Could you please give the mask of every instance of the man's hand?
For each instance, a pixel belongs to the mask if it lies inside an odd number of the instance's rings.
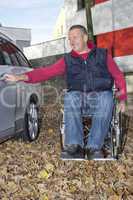
[[[118,106],[118,111],[121,111],[122,113],[126,111],[126,105],[125,101],[120,101],[119,105]]]
[[[14,82],[21,81],[27,81],[28,79],[29,78],[25,75],[17,75],[5,74],[4,77],[5,80],[8,81]]]
[[[18,80],[17,81],[17,76],[15,75],[6,74],[5,73],[4,78],[6,81],[17,82]]]

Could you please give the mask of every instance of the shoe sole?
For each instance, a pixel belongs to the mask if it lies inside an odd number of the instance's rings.
[[[69,160],[82,161],[87,159],[84,158],[64,158],[60,157],[62,161],[63,160]]]
[[[91,160],[98,161],[117,161],[117,159],[115,158],[96,158],[92,159],[80,158],[61,158],[61,160],[67,160],[80,161],[87,161]]]
[[[117,161],[117,159],[116,158],[94,158],[94,159],[90,159],[90,160],[94,160],[94,161]],[[89,159],[88,160],[89,160]]]

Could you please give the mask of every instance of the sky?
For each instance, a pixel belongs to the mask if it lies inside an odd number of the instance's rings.
[[[34,44],[41,42],[47,41],[51,39],[52,39],[52,35],[54,26],[56,22],[58,15],[63,4],[64,0],[0,0],[0,23],[4,26],[14,27],[27,28],[31,28],[32,39],[31,43]]]

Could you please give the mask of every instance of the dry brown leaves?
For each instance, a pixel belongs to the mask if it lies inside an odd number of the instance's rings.
[[[60,158],[59,124],[59,106],[51,107],[42,108],[44,113],[43,118],[43,127],[39,138],[36,142],[30,143],[25,143],[21,141],[10,140],[0,145],[0,199],[5,200],[133,200],[133,157],[132,153],[133,137],[131,133],[129,133],[127,144],[124,153],[119,161],[100,161],[102,162],[94,161],[61,161]]]

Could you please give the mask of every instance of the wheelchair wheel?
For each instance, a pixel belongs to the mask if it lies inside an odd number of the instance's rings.
[[[65,126],[64,121],[64,111],[62,108],[60,111],[60,120],[59,125],[60,123],[59,127],[60,131],[59,129],[60,133],[60,140],[61,150],[65,149],[64,148],[64,141],[65,137],[64,130]]]
[[[124,150],[125,145],[127,140],[127,136],[129,125],[129,120],[130,118],[123,113],[122,115],[122,112],[119,116],[120,131],[120,152],[121,154]]]
[[[112,151],[112,157],[118,159],[120,150],[119,147],[119,135],[118,137],[119,133],[117,131],[119,130],[115,130],[117,129],[113,127],[111,131],[112,135],[111,139]]]
[[[123,137],[122,121],[122,114],[120,111],[119,113],[115,113],[115,116],[114,114],[111,126],[111,136],[112,152],[112,157],[116,158],[117,159],[118,159],[122,152],[122,145],[124,141],[123,142],[123,138],[125,140]]]

